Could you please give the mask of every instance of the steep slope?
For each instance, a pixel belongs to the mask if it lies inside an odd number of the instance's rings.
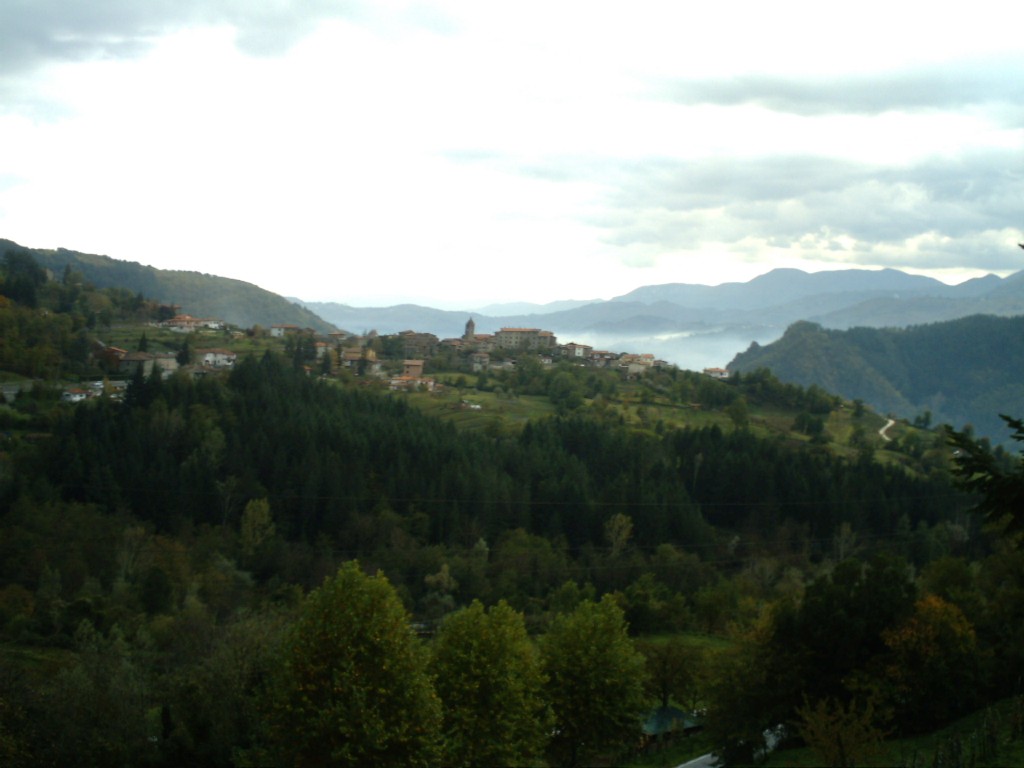
[[[61,248],[54,250],[26,248],[8,240],[0,239],[0,254],[12,249],[28,251],[44,267],[59,275],[69,265],[97,287],[120,287],[166,303],[180,305],[183,312],[199,317],[215,317],[242,327],[257,325],[292,324],[328,332],[336,329],[313,312],[276,294],[243,281],[190,271],[163,270],[133,262],[112,259],[106,256],[81,253]]]
[[[849,398],[859,398],[882,410],[909,418],[928,410],[935,419],[959,426],[970,422],[979,433],[1002,442],[1006,432],[998,414],[1024,414],[1024,317],[998,317],[977,315],[952,321],[899,329],[856,328],[844,331],[823,329],[820,325],[802,321],[791,326],[780,340],[764,347],[755,345],[735,357],[728,369],[743,372],[766,367],[782,380],[807,386],[816,384]]]

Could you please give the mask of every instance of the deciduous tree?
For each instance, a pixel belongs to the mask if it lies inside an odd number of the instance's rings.
[[[813,707],[808,701],[796,711],[798,716],[797,729],[801,737],[822,758],[822,764],[835,768],[852,768],[877,751],[885,735],[875,722],[876,714],[873,702],[869,700],[862,708],[853,701],[844,706],[841,702],[829,699],[821,699]]]
[[[538,652],[528,637],[522,615],[503,602],[485,611],[481,603],[475,600],[471,606],[447,617],[434,643],[432,669],[436,676],[437,691],[444,706],[444,764],[455,766],[533,765],[541,759],[550,731],[550,715],[543,689],[544,680]]]
[[[283,647],[281,671],[270,714],[271,735],[281,763],[295,765],[426,766],[437,762],[441,707],[428,675],[426,650],[413,635],[398,595],[383,575],[365,576],[357,562],[351,561],[307,597]]]
[[[550,752],[557,764],[576,767],[582,761],[619,752],[635,742],[640,732],[642,716],[648,707],[644,694],[645,661],[629,637],[623,613],[611,596],[607,595],[599,602],[584,601],[573,613],[557,617],[541,644],[548,681],[547,686],[555,720]]]
[[[684,705],[692,704],[698,698],[696,694],[698,671],[702,663],[703,654],[698,648],[685,644],[678,639],[672,639],[665,642],[646,642],[640,645],[640,649],[646,658],[648,693],[659,702],[661,707],[669,707],[671,700]]]
[[[887,666],[887,676],[896,689],[897,714],[910,729],[929,728],[947,721],[952,716],[968,710],[978,694],[976,633],[960,608],[936,595],[927,595],[916,602],[914,613],[906,622],[883,633],[884,640],[891,653]]]

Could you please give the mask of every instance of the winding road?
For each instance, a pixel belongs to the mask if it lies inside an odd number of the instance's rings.
[[[678,766],[675,768],[715,768],[717,765],[717,761],[712,754],[709,753],[689,761]]]
[[[888,419],[886,424],[877,432],[883,440],[887,442],[891,442],[891,439],[886,433],[889,428],[895,424],[895,421],[892,419]]]

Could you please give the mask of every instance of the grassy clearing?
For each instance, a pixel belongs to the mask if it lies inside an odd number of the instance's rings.
[[[97,330],[97,336],[107,344],[130,351],[135,351],[143,334],[145,334],[149,351],[153,353],[160,352],[177,352],[187,338],[192,348],[230,348],[240,355],[250,351],[261,354],[266,349],[272,347],[280,349],[282,345],[279,341],[263,339],[256,340],[246,337],[233,336],[222,330],[199,330],[189,334],[185,334],[156,326],[144,325],[114,325],[108,330]]]
[[[467,389],[463,392],[450,388],[440,392],[431,393],[417,392],[408,394],[410,403],[424,412],[453,422],[460,429],[471,431],[489,431],[494,434],[503,434],[511,430],[516,431],[531,419],[537,419],[556,414],[556,409],[547,398],[531,396],[500,397],[494,393]]]
[[[670,634],[645,635],[640,638],[646,642],[655,644],[666,643],[671,641],[678,642],[688,647],[698,650],[710,652],[718,652],[730,650],[736,647],[736,641],[728,637],[698,633],[683,632]]]
[[[445,387],[436,393],[414,393],[409,395],[411,403],[426,412],[454,422],[461,429],[490,432],[495,435],[516,433],[527,420],[551,415],[557,412],[545,396],[521,396],[510,397],[475,389],[476,377],[471,374],[441,372],[433,375]],[[624,382],[619,387],[617,395],[599,402],[587,401],[586,408],[599,409],[608,418],[619,419],[634,427],[655,432],[673,429],[700,429],[714,426],[726,432],[736,429],[736,425],[724,410],[671,402],[665,397],[647,392],[634,383]],[[866,408],[858,416],[853,405],[848,403],[830,412],[825,423],[826,442],[822,447],[850,460],[856,460],[861,446],[873,449],[876,460],[886,464],[898,464],[910,471],[919,471],[918,460],[904,454],[885,449],[889,444],[877,432],[886,424],[886,418]],[[811,436],[792,430],[798,411],[780,406],[755,404],[750,406],[746,428],[762,438],[781,437],[796,444],[811,442]],[[932,441],[935,436],[898,421],[889,431],[889,436],[894,439],[910,435],[923,442]],[[456,386],[460,381],[465,385],[461,389]]]

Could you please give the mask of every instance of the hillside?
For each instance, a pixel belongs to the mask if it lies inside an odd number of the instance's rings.
[[[1019,342],[1024,334],[1024,317],[998,317],[978,315],[967,318],[900,329],[856,328],[844,331],[830,330],[809,322],[793,323],[781,339],[767,346],[754,345],[739,355],[728,366],[731,371],[747,372],[766,367],[782,380],[804,386],[817,385],[848,398],[860,399],[883,411],[909,418],[929,411],[933,423],[946,422],[959,426],[970,423],[978,433],[1000,442],[1005,438],[1005,426],[997,415],[1024,413],[1024,350]]]
[[[107,380],[84,399],[65,399],[59,386],[32,386],[0,406],[0,765],[281,765],[309,761],[283,759],[309,716],[291,722],[291,699],[328,685],[335,699],[362,704],[370,690],[388,709],[417,674],[432,712],[465,709],[465,722],[497,744],[514,718],[533,718],[537,765],[566,765],[544,712],[560,707],[561,682],[536,690],[535,703],[461,701],[447,681],[494,670],[493,681],[461,688],[491,692],[520,676],[515,660],[564,670],[569,681],[618,669],[614,685],[578,685],[588,696],[563,710],[621,712],[626,688],[631,714],[590,764],[631,765],[646,717],[659,703],[706,713],[703,738],[719,752],[755,745],[770,724],[795,721],[808,701],[848,701],[850,679],[883,693],[892,731],[925,732],[1014,692],[1022,671],[1021,559],[982,529],[949,474],[950,452],[942,434],[887,421],[820,388],[784,384],[764,371],[726,380],[665,366],[637,375],[517,354],[516,365],[471,373],[453,353],[430,360],[433,385],[398,392],[366,371],[307,365],[317,355],[294,339],[220,332],[216,344],[237,345],[238,361],[218,370],[134,373],[122,394]],[[150,324],[163,307],[122,288],[95,289],[73,272],[51,281],[31,258],[6,254],[0,270],[1,368],[54,378],[88,367],[95,333],[124,346],[186,350],[208,335],[174,336]],[[447,751],[459,746],[437,720],[413,714],[405,718]],[[320,662],[320,651],[363,649],[345,663]],[[514,655],[477,640],[517,637]],[[487,654],[448,654],[462,636]],[[376,749],[380,728],[351,738]],[[302,681],[292,677],[296,659],[312,660]],[[371,342],[389,363],[390,345],[378,336]],[[805,323],[798,330],[813,340],[819,329]],[[399,675],[379,683],[378,672],[397,669]],[[629,664],[604,663],[609,650]]]
[[[59,275],[69,265],[98,288],[116,287],[125,289],[165,303],[179,305],[184,313],[199,317],[214,317],[243,328],[259,325],[292,324],[324,332],[336,330],[333,326],[311,311],[276,294],[244,281],[191,271],[163,270],[133,262],[118,260],[102,255],[86,254],[61,248],[54,250],[27,248],[11,241],[0,239],[0,254],[12,250],[29,252],[40,265]]]

